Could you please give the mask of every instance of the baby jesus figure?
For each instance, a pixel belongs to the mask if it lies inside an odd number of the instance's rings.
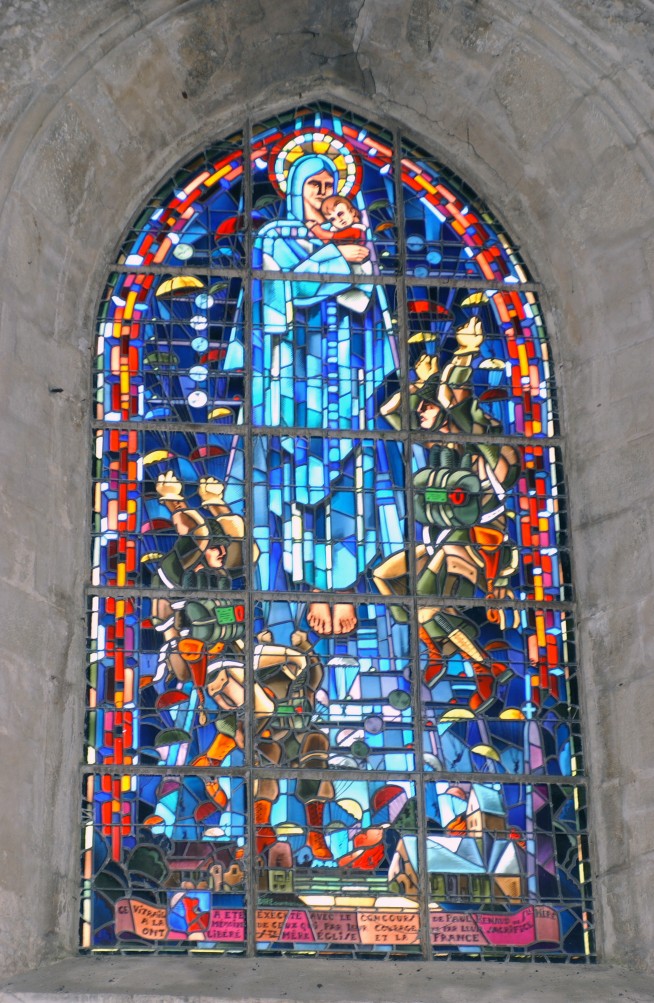
[[[331,242],[340,244],[365,243],[365,226],[361,221],[361,216],[359,211],[346,196],[332,195],[324,199],[321,205],[321,212],[325,219],[331,224],[331,228],[327,229],[317,222],[307,224],[312,235],[316,236],[325,243]]]

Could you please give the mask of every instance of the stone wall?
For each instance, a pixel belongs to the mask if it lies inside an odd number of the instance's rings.
[[[4,275],[0,311],[0,411],[3,433],[0,599],[3,611],[0,738],[2,801],[0,961],[7,974],[73,953],[77,938],[79,773],[84,696],[82,591],[88,572],[89,389],[94,318],[107,268],[131,216],[164,175],[202,146],[241,123],[245,113],[264,115],[313,98],[328,98],[381,122],[396,123],[468,181],[494,207],[547,291],[545,302],[562,400],[584,684],[586,750],[590,776],[598,938],[602,959],[654,969],[653,839],[654,813],[654,689],[649,686],[648,626],[654,625],[654,429],[652,297],[648,281],[654,259],[652,106],[654,18],[649,0],[143,0],[5,0],[0,11],[0,241]]]

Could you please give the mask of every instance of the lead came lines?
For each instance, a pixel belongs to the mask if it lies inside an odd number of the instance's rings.
[[[93,419],[94,430],[133,436],[107,457],[98,480],[108,495],[95,529],[105,569],[87,590],[116,636],[103,626],[92,675],[104,687],[115,675],[116,693],[98,692],[95,714],[122,744],[128,726],[147,730],[154,719],[147,684],[133,706],[120,695],[152,665],[156,697],[170,726],[148,740],[168,743],[165,764],[112,761],[105,751],[83,769],[99,779],[137,774],[137,803],[148,779],[162,776],[146,825],[174,842],[169,866],[185,874],[175,855],[189,826],[237,833],[244,817],[245,856],[215,859],[212,892],[189,875],[183,896],[169,899],[166,923],[186,924],[187,934],[228,933],[214,895],[233,895],[228,876],[244,866],[246,954],[256,954],[258,916],[265,950],[291,951],[317,934],[321,889],[367,888],[374,901],[401,902],[407,930],[417,901],[422,955],[431,957],[430,928],[444,929],[428,901],[477,902],[468,936],[485,938],[485,903],[512,912],[541,941],[554,931],[554,913],[522,914],[516,904],[537,900],[542,876],[536,849],[547,845],[546,799],[583,787],[584,776],[551,769],[565,764],[565,744],[552,748],[543,703],[560,694],[551,711],[577,748],[574,707],[567,708],[572,660],[561,667],[557,646],[574,607],[566,578],[558,586],[565,528],[548,352],[529,361],[514,327],[495,319],[490,333],[475,319],[540,290],[538,282],[407,274],[407,244],[400,238],[397,272],[349,273],[345,291],[342,271],[290,269],[287,255],[338,262],[335,236],[311,223],[306,184],[329,180],[365,222],[347,238],[373,255],[390,246],[387,233],[409,233],[411,268],[416,266],[418,203],[400,174],[400,136],[391,143],[396,210],[383,208],[381,172],[366,130],[329,133],[325,113],[312,133],[303,117],[281,126],[288,173],[268,183],[258,159],[243,180],[244,218],[254,209],[265,222],[244,230],[246,266],[120,265],[108,269],[113,283],[169,277],[241,280],[231,333],[225,314],[207,340],[206,372],[225,376],[227,423],[183,420],[165,363],[150,385],[173,403],[172,417]],[[146,543],[130,504],[157,511],[150,497],[128,494],[138,484],[154,485],[160,499],[166,462],[181,487],[166,487],[171,527],[149,517],[149,568],[160,562],[173,576],[148,586],[135,561]],[[373,951],[376,936],[390,953],[400,953],[407,937],[380,907],[376,921],[353,905],[359,954]],[[368,390],[352,397],[362,428],[330,427],[343,421],[348,353],[357,350],[372,361],[361,369]],[[505,431],[506,418],[520,407],[531,424],[528,385],[534,365],[543,371],[535,400],[550,424],[530,433]],[[168,352],[184,352],[182,308],[170,297],[170,316],[160,334]],[[170,454],[135,479],[127,470],[145,441]],[[127,405],[125,376],[149,381],[147,367],[136,369],[120,343],[120,402]],[[314,424],[323,388],[309,368],[323,357],[329,422]],[[382,768],[396,757],[391,727],[414,738],[401,752],[413,769]],[[446,854],[467,860],[462,876],[439,883]],[[277,337],[275,381],[254,359]],[[366,704],[382,722],[382,743],[361,725]],[[388,695],[350,696],[395,678],[393,713]],[[517,338],[518,353],[502,375],[494,358]],[[255,149],[282,142],[272,125],[256,132]],[[363,181],[340,154],[350,143],[365,166]],[[219,857],[233,841],[205,835],[204,846]],[[284,288],[286,332],[275,329],[278,292]],[[451,217],[466,227],[475,214],[459,204]],[[399,347],[399,376],[387,366],[391,343]],[[193,805],[195,778],[210,798]],[[161,677],[161,664],[177,665],[178,679]],[[502,941],[498,932],[497,950],[516,953],[519,944]],[[284,266],[261,268],[255,250]],[[526,375],[505,392],[512,368]],[[379,408],[401,420],[384,428]],[[459,946],[438,940],[438,950],[456,954]],[[450,255],[457,241],[443,239],[437,246]],[[122,512],[115,539],[110,528],[115,511]],[[391,389],[397,386],[401,405],[393,410]],[[215,497],[213,482],[223,480],[225,493]],[[156,612],[138,625],[141,608]],[[125,571],[113,582],[112,561]],[[241,543],[233,532],[243,514]],[[241,547],[241,572],[231,553]],[[170,604],[169,621],[155,614]]]

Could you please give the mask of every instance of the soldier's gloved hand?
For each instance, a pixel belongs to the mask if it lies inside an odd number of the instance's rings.
[[[204,505],[220,505],[224,504],[223,493],[224,495],[224,484],[211,475],[200,479],[198,487],[198,492],[201,500]]]
[[[477,352],[483,340],[483,333],[480,320],[476,317],[472,317],[466,324],[458,329],[455,334],[456,340],[460,348],[454,354],[460,354],[464,353],[469,354]]]
[[[439,374],[439,363],[437,357],[428,355],[424,352],[418,359],[414,365],[414,369],[416,376],[416,381],[418,385],[423,385],[431,376]]]
[[[173,471],[170,470],[165,473],[158,476],[155,488],[157,493],[163,502],[172,501],[183,500],[182,488],[182,484]]]

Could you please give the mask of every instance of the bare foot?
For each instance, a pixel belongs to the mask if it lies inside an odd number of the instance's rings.
[[[310,604],[307,614],[307,623],[318,635],[327,635],[333,633],[332,622],[332,616],[329,604],[320,602],[315,602]]]
[[[333,628],[335,634],[341,634],[348,633],[354,630],[357,624],[357,617],[353,605],[349,604],[338,603],[333,606]]]

